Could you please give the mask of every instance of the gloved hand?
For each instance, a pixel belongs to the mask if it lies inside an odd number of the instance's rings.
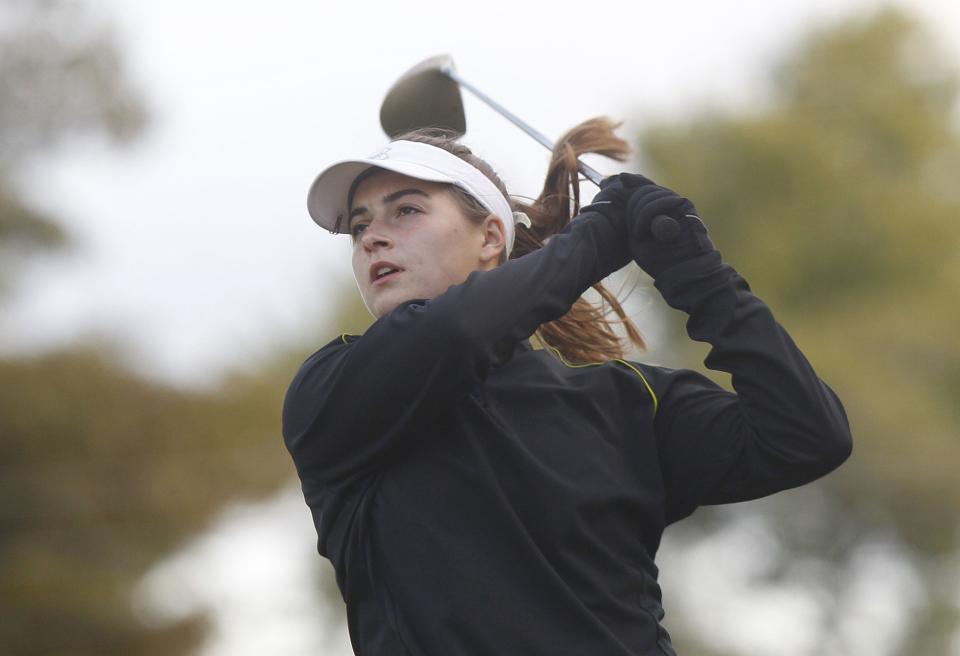
[[[622,173],[605,178],[600,183],[600,192],[596,194],[590,204],[580,208],[580,214],[592,211],[602,214],[614,225],[626,231],[627,227],[627,207],[631,194],[639,184],[639,179],[651,184],[653,183],[639,175]]]
[[[614,220],[614,215],[621,215],[626,222],[632,257],[641,268],[654,278],[670,267],[716,250],[701,219],[691,201],[662,186],[657,185],[647,178],[638,174],[622,173],[607,178],[601,182],[601,189],[589,207]],[[671,217],[677,224],[672,226],[662,216]],[[667,225],[656,225],[661,221]]]

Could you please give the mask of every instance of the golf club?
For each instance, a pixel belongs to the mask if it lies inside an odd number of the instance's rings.
[[[451,130],[458,135],[465,134],[466,122],[460,87],[465,88],[486,104],[549,150],[555,149],[552,141],[471,84],[455,71],[452,58],[448,55],[439,55],[424,60],[409,70],[395,82],[388,92],[381,106],[380,119],[384,131],[392,138],[414,129],[425,127],[438,127]],[[658,241],[671,242],[679,233],[679,224],[672,217],[661,215],[654,218],[651,224],[651,232]],[[599,187],[603,177],[599,172],[578,159],[579,170],[592,182]]]

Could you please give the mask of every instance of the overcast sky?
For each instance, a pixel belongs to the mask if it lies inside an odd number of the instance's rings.
[[[311,224],[303,202],[309,184],[322,166],[341,158],[369,154],[386,142],[377,122],[380,103],[391,83],[412,65],[433,54],[451,53],[461,74],[553,139],[584,118],[603,113],[626,121],[625,135],[649,120],[687,113],[705,103],[744,108],[763,102],[763,82],[770,65],[813,25],[881,4],[870,0],[746,0],[739,3],[608,1],[592,14],[573,2],[344,2],[201,0],[107,0],[96,5],[114,26],[132,76],[153,118],[143,139],[119,152],[94,142],[74,144],[36,167],[32,189],[34,202],[58,215],[79,244],[74,254],[34,268],[12,310],[0,318],[0,346],[5,350],[46,347],[86,333],[117,343],[136,357],[142,370],[173,381],[213,380],[223,367],[251,361],[278,342],[314,329],[318,346],[332,330],[321,327],[332,288],[352,283],[347,244]],[[536,194],[545,169],[546,151],[482,104],[467,97],[468,143],[500,169],[513,194]],[[925,19],[960,66],[960,9],[951,0],[902,1]],[[601,161],[600,170],[613,173],[616,167]]]

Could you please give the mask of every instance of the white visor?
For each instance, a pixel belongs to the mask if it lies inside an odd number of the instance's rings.
[[[400,140],[393,142],[372,156],[362,159],[345,160],[331,165],[319,174],[309,189],[307,202],[309,214],[317,224],[333,233],[347,231],[348,197],[352,184],[361,173],[371,167],[378,167],[421,180],[456,185],[478,201],[492,214],[502,219],[505,228],[507,253],[511,252],[514,241],[515,222],[529,223],[525,215],[513,212],[507,199],[483,173],[462,159],[440,148],[423,143]]]

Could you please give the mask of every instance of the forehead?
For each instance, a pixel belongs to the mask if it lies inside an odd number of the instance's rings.
[[[417,189],[432,195],[437,192],[442,191],[446,185],[430,181],[422,180],[395,172],[382,169],[378,169],[359,182],[355,187],[352,199],[352,206],[376,204],[383,196],[402,189]]]

